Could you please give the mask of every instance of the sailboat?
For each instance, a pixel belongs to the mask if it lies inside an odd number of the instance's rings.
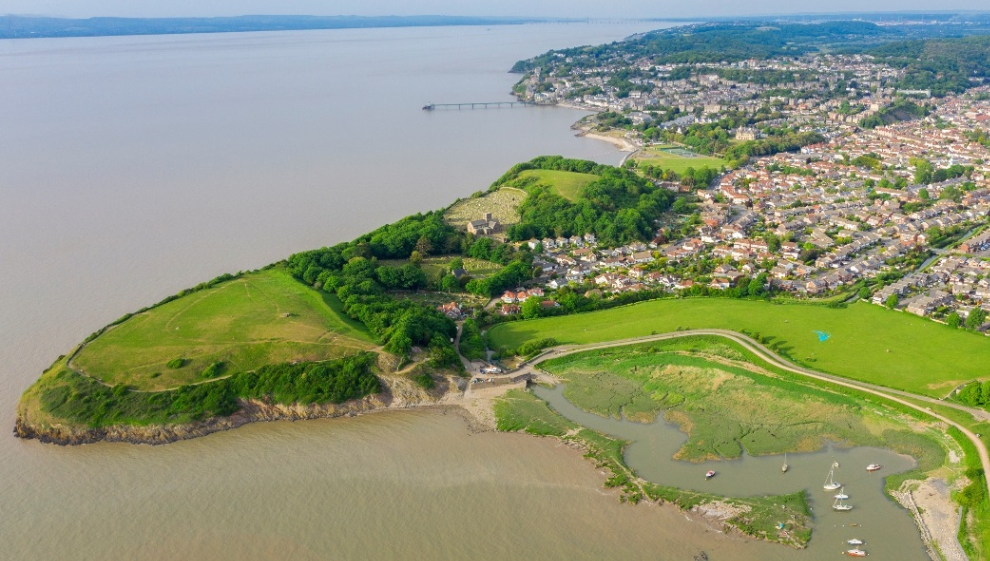
[[[835,490],[840,488],[842,484],[834,482],[834,471],[838,464],[837,463],[833,463],[823,487],[827,491]]]
[[[785,453],[784,462],[781,469],[782,473],[786,473],[788,471],[789,467],[787,462],[786,451]]]
[[[833,510],[840,511],[849,511],[853,509],[853,506],[845,503],[843,499],[836,498],[836,499],[832,506]]]
[[[846,500],[850,497],[848,495],[844,493],[844,487],[840,488],[840,493],[835,495],[834,498],[842,500]]]

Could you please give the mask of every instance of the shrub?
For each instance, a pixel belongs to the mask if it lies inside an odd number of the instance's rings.
[[[211,364],[202,371],[201,376],[204,378],[214,378],[220,375],[224,369],[224,364],[222,361],[218,361]]]

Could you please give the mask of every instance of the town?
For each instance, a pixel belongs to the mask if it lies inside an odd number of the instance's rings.
[[[598,112],[585,124],[599,133],[621,136],[638,149],[623,163],[690,202],[689,210],[658,226],[655,239],[612,248],[599,245],[593,234],[523,241],[534,253],[538,274],[530,286],[508,291],[490,303],[501,316],[520,314],[527,299],[538,300],[543,314],[560,307],[553,296],[563,289],[605,299],[629,292],[747,296],[770,293],[797,298],[819,298],[837,302],[858,299],[957,325],[981,327],[990,311],[990,151],[990,89],[982,86],[936,98],[931,91],[896,89],[904,72],[864,55],[810,55],[792,59],[670,65],[607,62],[604,66],[583,66],[560,56],[561,76],[537,68],[520,80],[517,95],[538,103],[557,103]],[[819,141],[748,158],[738,166],[725,158],[710,184],[691,184],[692,167],[675,173],[673,162],[707,161],[725,148],[695,141],[706,132],[714,138],[728,135],[725,146],[804,132]],[[467,227],[479,235],[494,234],[499,226],[488,217]],[[649,155],[659,148],[677,157],[654,161]]]

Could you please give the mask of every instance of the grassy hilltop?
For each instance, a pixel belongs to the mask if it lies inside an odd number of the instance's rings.
[[[365,327],[342,314],[338,298],[302,285],[281,267],[249,274],[136,315],[125,322],[108,330],[87,345],[73,358],[72,366],[111,385],[124,384],[143,390],[161,390],[204,380],[204,373],[211,365],[221,363],[220,372],[249,371],[269,363],[328,360],[371,349],[374,345]]]

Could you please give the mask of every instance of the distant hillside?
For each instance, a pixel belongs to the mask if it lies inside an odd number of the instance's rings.
[[[71,19],[9,15],[0,17],[0,39],[23,38],[85,37],[104,36],[173,34],[332,29],[353,28],[443,26],[464,25],[510,25],[530,23],[573,21],[557,18],[472,17],[426,15],[422,16],[388,16],[374,17],[352,16],[296,16],[254,15],[233,17],[193,18],[119,18],[103,17],[84,19]]]

